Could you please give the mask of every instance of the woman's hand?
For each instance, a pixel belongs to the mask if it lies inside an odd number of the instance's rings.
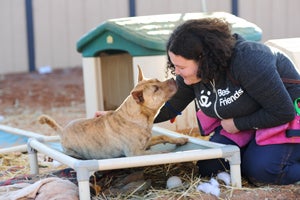
[[[221,120],[221,124],[224,130],[228,132],[228,133],[232,133],[233,134],[239,132],[239,131],[236,127],[234,123],[233,118],[229,118],[231,119],[227,119]]]
[[[104,115],[107,114],[108,111],[96,111],[94,117],[99,117]]]

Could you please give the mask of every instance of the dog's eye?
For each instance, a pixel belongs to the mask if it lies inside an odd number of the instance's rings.
[[[153,86],[154,88],[154,92],[157,92],[159,89],[159,87],[155,85]]]

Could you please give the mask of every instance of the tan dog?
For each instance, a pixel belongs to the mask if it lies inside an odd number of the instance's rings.
[[[75,120],[71,122],[64,128],[59,125],[52,119],[49,116],[43,115],[39,118],[40,123],[46,123],[54,129],[60,136],[62,145],[66,154],[77,158],[86,159],[101,159],[125,156],[130,156],[150,154],[155,153],[148,150],[152,145],[163,143],[171,143],[181,145],[187,143],[188,139],[183,137],[181,138],[172,138],[165,136],[157,136],[152,138],[151,130],[153,125],[153,121],[159,110],[162,106],[177,90],[176,82],[172,79],[161,82],[156,79],[145,79],[140,68],[139,69],[138,83],[131,93],[120,106],[114,111],[109,111],[105,114],[96,118]]]

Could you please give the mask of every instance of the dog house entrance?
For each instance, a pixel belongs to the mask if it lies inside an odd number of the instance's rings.
[[[133,73],[133,64],[131,55],[127,53],[116,54],[110,55],[106,53],[100,53],[101,63],[101,79],[102,83],[104,110],[115,110],[124,100],[127,97],[134,86]]]

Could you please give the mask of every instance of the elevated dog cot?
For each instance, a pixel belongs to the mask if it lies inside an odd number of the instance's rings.
[[[46,145],[42,142],[35,138],[31,138],[28,142],[29,158],[31,174],[38,174],[39,172],[37,153],[38,152],[42,153],[76,170],[79,190],[79,196],[81,200],[89,200],[90,198],[89,178],[91,173],[98,171],[118,169],[138,167],[157,165],[161,164],[185,162],[220,158],[224,158],[229,161],[230,167],[231,183],[233,187],[241,188],[240,154],[239,147],[232,145],[225,145],[202,140],[187,136],[184,136],[190,139],[187,144],[178,147],[172,144],[160,144],[152,147],[152,150],[170,151],[170,153],[155,154],[139,156],[126,157],[106,159],[96,160],[82,160],[76,159]],[[182,137],[182,135],[157,126],[154,126],[152,130],[153,135],[166,135],[172,137]]]
[[[186,136],[190,140],[187,144],[182,146],[178,146],[171,144],[160,144],[152,147],[152,151],[170,151],[170,153],[156,154],[141,156],[124,157],[98,160],[81,160],[73,158],[63,153],[61,144],[58,136],[44,136],[37,133],[3,125],[0,125],[1,134],[5,135],[5,138],[10,137],[15,138],[14,142],[9,141],[10,144],[4,141],[5,145],[1,146],[0,154],[2,154],[19,151],[23,152],[28,151],[30,170],[30,174],[39,174],[39,168],[37,156],[38,151],[72,168],[76,171],[79,190],[79,195],[81,200],[90,199],[89,177],[92,172],[100,170],[100,171],[136,167],[150,166],[162,164],[184,162],[201,160],[219,158],[224,158],[228,160],[230,165],[231,184],[235,187],[241,187],[240,156],[240,152],[238,147],[233,145],[224,145]],[[184,135],[156,126],[154,126],[152,130],[153,135],[166,135],[172,137],[181,137]]]

